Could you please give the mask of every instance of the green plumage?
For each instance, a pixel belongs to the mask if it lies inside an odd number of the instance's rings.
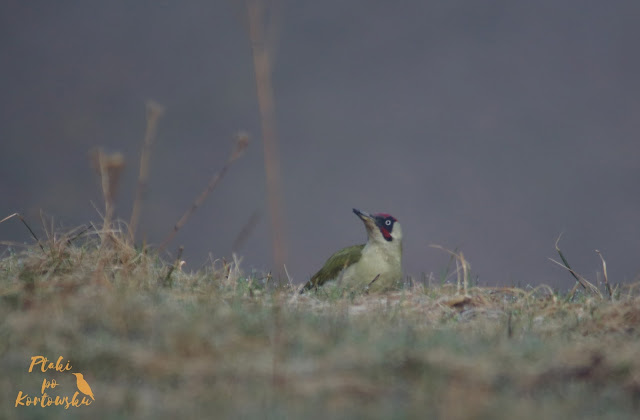
[[[336,278],[343,269],[359,261],[362,255],[362,251],[365,245],[361,244],[362,245],[356,245],[345,248],[335,253],[327,260],[325,264],[304,286],[303,291],[323,285],[326,282]]]

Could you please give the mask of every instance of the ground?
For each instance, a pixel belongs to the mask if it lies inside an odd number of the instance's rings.
[[[588,292],[562,293],[547,288],[458,288],[445,279],[441,282],[408,281],[404,289],[381,295],[355,295],[334,290],[300,295],[292,285],[255,273],[244,273],[238,261],[217,261],[195,274],[127,245],[123,237],[94,234],[83,239],[64,235],[23,250],[5,251],[0,267],[0,419],[241,418],[323,418],[570,419],[636,419],[640,414],[640,302],[633,287],[620,287],[611,295]],[[19,395],[41,398],[43,382],[55,380],[57,386],[43,389],[49,396],[72,397],[77,390],[72,372],[81,372],[94,393],[95,401],[79,393],[90,405],[70,406],[15,406]],[[29,372],[32,357],[43,356],[54,364],[43,373],[40,364]],[[72,368],[68,371],[54,367],[59,357]]]

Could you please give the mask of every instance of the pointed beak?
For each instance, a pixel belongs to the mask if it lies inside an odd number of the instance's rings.
[[[354,208],[353,211],[364,223],[367,229],[368,230],[373,229],[375,226],[375,219],[370,214],[366,213]]]
[[[370,214],[366,213],[354,208],[353,211],[356,215],[360,217],[363,221],[367,219],[372,219],[372,217]]]

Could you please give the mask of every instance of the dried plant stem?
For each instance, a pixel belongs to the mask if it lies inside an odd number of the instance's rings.
[[[73,241],[74,241],[81,236],[90,229],[90,226],[83,225],[79,227],[78,232],[71,236],[67,239],[67,243],[68,245],[72,245]]]
[[[597,253],[601,260],[602,264],[604,281],[606,289],[610,299],[613,299],[613,295],[608,278],[606,262],[603,257],[600,251],[599,250],[595,250],[596,254]]]
[[[247,0],[248,21],[254,65],[258,102],[260,114],[263,140],[267,199],[271,225],[274,269],[279,278],[286,263],[286,248],[284,230],[284,221],[280,173],[280,167],[276,129],[273,93],[271,81],[271,75],[275,45],[275,31],[265,30],[264,23],[265,16],[262,0]],[[279,297],[273,307],[274,334],[272,368],[273,386],[278,387],[286,383],[285,374],[281,372],[280,365],[284,354],[283,343],[283,330],[280,310],[281,302]],[[272,39],[264,39],[271,35]],[[272,29],[274,23],[272,19]]]
[[[565,266],[580,285],[586,290],[587,290],[587,286],[581,280],[578,276],[570,266],[568,262],[559,248],[558,244],[560,239],[562,235],[560,235],[557,239],[555,244],[555,248]]]
[[[291,277],[288,272],[286,265],[284,265],[284,270],[288,281],[288,285],[290,290],[294,290],[295,288],[293,284],[293,281]]]
[[[115,197],[121,173],[124,167],[124,158],[121,153],[116,153],[109,155],[105,153],[102,149],[97,149],[92,154],[92,158],[94,166],[100,177],[103,196],[105,204],[105,213],[103,219],[103,231],[107,232],[111,230],[111,225],[115,209]]]
[[[45,250],[42,244],[31,228],[26,221],[23,216],[18,213],[14,213],[10,215],[1,220],[0,219],[0,223],[2,223],[14,217],[18,217],[25,226],[29,231],[31,235],[36,241],[43,252],[45,252]]]
[[[171,275],[176,268],[181,266],[181,260],[182,254],[184,250],[184,246],[180,246],[178,250],[178,251],[174,264],[169,267],[167,274],[164,280],[163,285],[165,287],[171,287],[172,285]]]
[[[210,180],[207,186],[195,200],[189,208],[178,221],[159,247],[159,250],[163,250],[167,246],[196,210],[204,201],[211,192],[215,189],[219,182],[223,179],[232,163],[242,155],[248,144],[248,135],[244,133],[238,133],[236,136],[234,148],[229,158],[220,171],[217,172]]]
[[[139,173],[136,194],[130,220],[128,227],[130,239],[132,243],[135,241],[135,235],[139,221],[144,195],[146,191],[148,179],[151,148],[156,137],[157,127],[157,123],[164,113],[163,107],[154,101],[148,101],[146,104],[146,118],[147,122],[145,135],[141,151]]]
[[[468,283],[469,275],[468,271],[469,265],[465,259],[463,253],[461,252],[463,251],[459,252],[459,258],[461,262],[462,266],[463,278],[463,289],[464,295],[467,295],[468,291]]]
[[[372,285],[379,279],[380,275],[381,274],[377,274],[373,279],[371,282],[370,281],[366,287],[365,286],[364,293],[366,294],[368,293]]]
[[[101,181],[103,196],[105,204],[105,215],[103,221],[103,230],[109,230],[111,226],[111,222],[113,215],[114,211],[113,198],[109,192],[111,188],[110,185],[110,181],[106,167],[107,168],[105,161],[105,156],[101,150],[99,153],[99,162]]]
[[[260,220],[261,216],[261,212],[256,209],[251,215],[247,223],[243,226],[241,230],[236,237],[233,242],[232,249],[232,253],[237,253],[244,245],[257,225]]]
[[[275,269],[279,272],[283,269],[286,259],[287,250],[285,242],[283,201],[281,187],[280,166],[276,130],[273,91],[271,81],[272,64],[274,47],[273,40],[266,39],[268,35],[276,34],[276,30],[265,29],[264,22],[265,18],[262,0],[247,0],[248,19],[252,50],[263,139],[267,196],[272,234],[273,254]],[[274,25],[273,19],[270,23]]]
[[[468,290],[468,279],[469,275],[470,265],[466,260],[462,252],[457,253],[441,246],[432,244],[430,247],[440,249],[446,252],[452,256],[452,258],[455,258],[456,266],[457,284],[456,288],[458,295],[462,291],[466,297]]]
[[[549,259],[555,263],[566,268],[576,280],[577,284],[580,284],[584,289],[589,291],[597,295],[602,298],[600,291],[595,286],[573,270],[570,266],[568,262],[561,251],[558,245],[560,239],[562,235],[559,235],[555,243],[555,247],[562,261],[562,264],[552,259]],[[570,296],[570,299],[572,299],[576,288],[574,287],[573,291]]]

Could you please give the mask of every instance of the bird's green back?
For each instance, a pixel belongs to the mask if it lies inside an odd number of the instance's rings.
[[[328,281],[336,278],[343,269],[359,261],[362,255],[362,251],[365,245],[361,244],[348,247],[336,252],[328,259],[324,265],[309,281],[305,286],[303,290],[307,290],[321,285]]]

